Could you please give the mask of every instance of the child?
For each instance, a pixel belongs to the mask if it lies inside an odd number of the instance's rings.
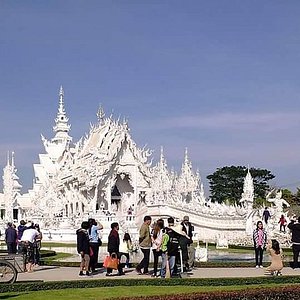
[[[287,222],[284,216],[285,215],[281,215],[280,219],[278,223],[280,224],[280,232],[284,232],[285,234],[286,230],[285,230]]]
[[[126,258],[125,268],[128,268],[129,266],[130,257],[129,256],[129,252],[133,251],[132,250],[132,242],[129,233],[125,233],[123,239],[123,240],[120,245],[120,260],[123,254]]]
[[[81,257],[80,269],[79,276],[83,276],[83,270],[87,271],[86,272],[86,276],[90,276],[90,272],[88,271],[90,259],[89,253],[90,255],[89,238],[88,232],[89,226],[89,222],[85,221],[81,223],[81,228],[76,231],[77,237],[77,250]]]
[[[270,266],[266,268],[266,274],[275,275],[282,275],[281,272],[281,271],[283,268],[282,255],[282,251],[280,248],[278,241],[274,239],[272,239],[267,245],[267,250],[271,256],[271,264]]]

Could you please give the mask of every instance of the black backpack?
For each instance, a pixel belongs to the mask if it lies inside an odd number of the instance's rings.
[[[167,233],[169,236],[169,240],[167,244],[167,251],[169,256],[173,256],[177,255],[179,247],[179,234],[172,230],[173,229],[169,229],[168,228]]]

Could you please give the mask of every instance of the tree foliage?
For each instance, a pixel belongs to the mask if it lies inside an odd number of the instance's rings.
[[[238,204],[242,194],[244,181],[248,169],[244,166],[225,166],[227,167],[218,168],[213,174],[206,176],[209,181],[210,189],[211,196],[210,197],[213,202],[217,202],[221,203],[223,202],[236,203]],[[254,197],[257,198],[264,199],[267,192],[270,188],[267,182],[275,177],[269,170],[256,168],[251,168],[250,172],[253,179],[254,187]]]

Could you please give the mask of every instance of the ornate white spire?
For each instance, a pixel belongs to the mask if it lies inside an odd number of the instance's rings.
[[[100,125],[102,125],[104,120],[105,114],[104,110],[101,104],[100,104],[98,109],[97,116],[98,120]]]
[[[199,179],[196,173],[195,175],[192,169],[192,165],[188,157],[188,150],[189,149],[185,148],[184,162],[183,162],[180,175],[177,182],[177,190],[185,197],[188,195],[190,195],[196,191],[199,187]]]
[[[246,176],[244,180],[243,190],[242,197],[240,201],[240,202],[245,204],[243,205],[249,209],[252,209],[252,207],[254,200],[254,186],[253,179],[250,172],[249,166],[248,164],[247,172]]]
[[[169,196],[169,193],[172,187],[172,181],[171,176],[168,170],[166,161],[164,156],[163,147],[161,147],[160,155],[160,159],[156,166],[154,168],[153,180],[152,184],[154,197],[154,201],[157,202],[161,202],[166,201]]]
[[[55,136],[52,140],[52,142],[57,142],[55,143],[64,142],[66,141],[69,142],[72,140],[68,133],[70,130],[71,125],[68,124],[69,119],[66,114],[66,112],[64,106],[64,91],[62,86],[60,87],[59,98],[59,104],[57,116],[55,120],[55,126],[53,127],[54,133],[55,131]]]
[[[161,168],[166,166],[166,161],[165,160],[163,146],[161,146],[160,159],[160,166]]]
[[[14,165],[14,153],[13,151],[11,157],[11,161],[10,162],[9,155],[9,151],[8,153],[7,160],[7,164],[3,170],[3,191],[4,195],[5,213],[5,219],[8,223],[9,222],[13,221],[13,210],[17,195],[19,195],[20,190],[22,186],[19,184],[18,179],[19,179],[17,175],[16,174],[17,171]]]

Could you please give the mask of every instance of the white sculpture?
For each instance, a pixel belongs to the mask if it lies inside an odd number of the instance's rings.
[[[200,247],[200,244],[198,240],[197,246],[195,250],[195,257],[196,261],[201,262],[207,262],[208,260],[208,243],[206,243],[206,247],[204,248],[205,247]]]
[[[282,191],[280,190],[277,191],[275,195],[275,198],[271,198],[271,195],[274,193],[275,189],[274,189],[268,193],[266,197],[266,200],[269,202],[274,204],[274,209],[275,209],[273,218],[273,222],[276,224],[277,224],[281,216],[284,212],[283,213],[284,206],[289,207],[290,207],[289,203],[284,199],[282,197]]]

